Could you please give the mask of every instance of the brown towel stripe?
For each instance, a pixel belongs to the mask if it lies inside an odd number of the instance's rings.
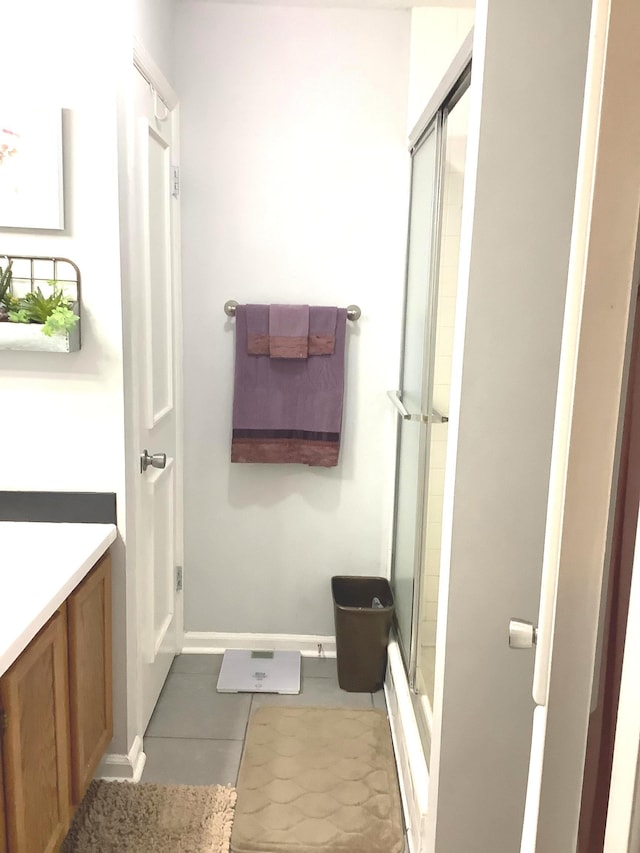
[[[231,461],[239,463],[298,463],[322,467],[333,467],[337,465],[339,452],[339,436],[335,434],[312,433],[290,430],[275,431],[261,430],[233,430]],[[325,435],[324,439],[309,437]],[[249,434],[244,436],[240,433]]]
[[[283,429],[239,429],[237,428],[233,430],[233,439],[251,439],[255,440],[270,439],[292,439],[312,441],[333,442],[339,442],[340,437],[339,433]]]

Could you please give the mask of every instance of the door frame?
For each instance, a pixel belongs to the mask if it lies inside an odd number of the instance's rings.
[[[142,645],[139,638],[143,623],[139,590],[142,569],[137,558],[139,546],[137,533],[141,519],[139,496],[141,488],[139,467],[138,424],[143,415],[138,390],[142,375],[141,365],[137,356],[137,331],[134,323],[135,293],[137,274],[131,233],[135,225],[135,212],[137,208],[135,172],[136,156],[136,128],[131,81],[134,68],[148,81],[166,107],[173,111],[174,117],[172,132],[172,162],[179,166],[179,129],[180,107],[177,95],[157,64],[141,43],[134,38],[132,61],[121,84],[121,98],[124,105],[124,118],[120,142],[126,153],[126,191],[121,209],[125,414],[126,501],[127,594],[127,745],[134,764],[134,780],[140,777],[144,764],[142,706]],[[174,363],[173,388],[176,426],[175,503],[175,552],[177,565],[184,566],[183,517],[183,362],[180,233],[180,202],[174,204],[172,220],[172,273],[174,285],[173,313],[174,325]],[[175,634],[177,650],[182,649],[184,634],[183,593],[175,592]]]
[[[616,853],[620,851],[637,849],[640,817],[638,813],[640,744],[640,684],[637,675],[640,664],[640,518],[636,538],[621,682],[605,838],[604,853]]]
[[[536,704],[522,851],[576,850],[588,725],[598,644],[599,613],[609,548],[630,342],[631,306],[639,272],[640,161],[634,144],[640,135],[640,103],[628,81],[640,75],[637,41],[640,36],[640,8],[631,0],[594,0],[570,263],[554,436],[533,694]]]

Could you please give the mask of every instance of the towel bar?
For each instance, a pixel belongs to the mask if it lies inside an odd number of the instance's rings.
[[[353,304],[348,306],[347,307],[347,318],[354,322],[360,319],[361,315],[361,310],[359,306]],[[224,305],[224,311],[227,316],[234,317],[236,312],[236,309],[239,303],[234,300],[227,300]]]
[[[421,413],[415,414],[409,413],[401,399],[401,392],[396,390],[389,390],[387,395],[398,412],[404,420],[419,421],[425,423],[448,423],[448,416],[442,415],[434,409],[429,416]]]

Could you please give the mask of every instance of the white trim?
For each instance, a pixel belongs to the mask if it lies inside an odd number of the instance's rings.
[[[178,105],[178,96],[159,67],[138,38],[134,36],[134,40],[133,57],[134,65],[155,91],[169,110],[173,110]]]
[[[335,636],[280,634],[223,633],[215,632],[185,632],[182,653],[221,654],[227,649],[266,650],[299,650],[303,656],[335,658],[336,654]],[[322,653],[318,655],[318,644],[322,645]]]
[[[628,83],[639,71],[636,33],[640,30],[640,7],[635,3],[598,0],[593,6],[577,194],[572,233],[566,316],[581,314],[575,330],[565,324],[555,423],[568,418],[564,433],[557,428],[554,436],[542,577],[551,587],[541,599],[534,701],[548,706],[539,792],[539,812],[535,850],[573,850],[578,833],[584,770],[605,565],[609,549],[621,415],[623,409],[628,340],[637,271],[638,214],[640,173],[636,142],[640,129],[640,103]]]
[[[428,806],[429,774],[400,650],[397,641],[394,639],[389,642],[387,672],[385,684],[385,694],[395,756],[406,827],[407,841],[410,853],[420,853],[423,844],[425,820]]]
[[[587,271],[587,264],[594,197],[608,30],[608,10],[606,0],[596,5],[591,24],[585,95],[577,176],[577,187],[569,266],[553,438],[547,523],[544,549],[533,686],[533,698],[537,706],[545,706],[548,700],[556,602],[563,529],[563,510],[566,500],[570,445],[583,308]]]
[[[129,781],[135,783],[140,782],[146,761],[146,756],[143,750],[143,741],[140,736],[136,736],[127,755],[113,753],[105,755],[96,774],[96,778],[112,781]]]

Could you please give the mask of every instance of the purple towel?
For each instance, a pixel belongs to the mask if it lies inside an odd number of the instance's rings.
[[[269,355],[269,305],[249,304],[245,306],[246,312],[247,336],[247,353],[254,355]]]
[[[328,355],[333,354],[335,347],[335,340],[338,311],[337,307],[311,307],[309,310],[309,340],[308,351],[309,355]]]
[[[307,358],[308,354],[309,332],[309,305],[269,305],[269,353],[272,358],[292,358],[296,359]]]
[[[247,350],[247,319],[249,305],[236,308],[236,347],[231,462],[296,463],[327,467],[336,466],[338,462],[343,404],[346,326],[346,309],[337,309],[335,348],[333,355],[311,356],[306,359],[281,359],[250,355]]]

